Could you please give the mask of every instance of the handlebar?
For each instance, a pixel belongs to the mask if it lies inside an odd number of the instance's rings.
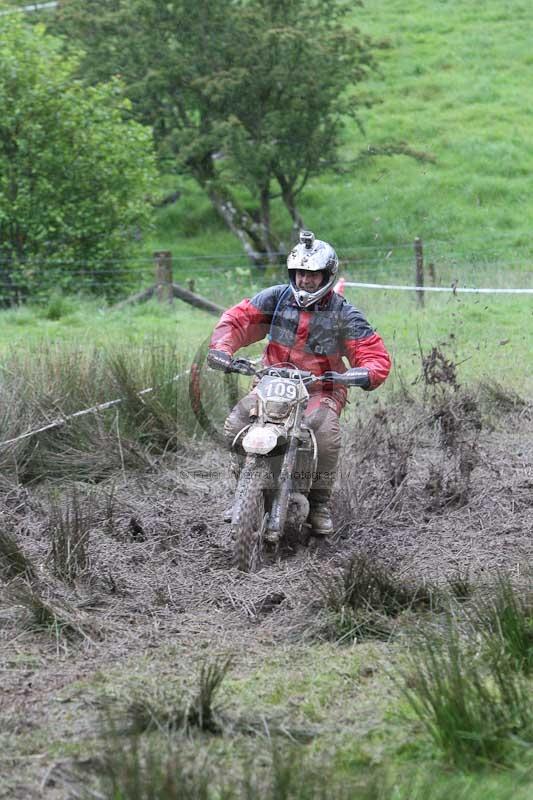
[[[336,384],[348,387],[361,386],[360,379],[349,372],[345,373],[330,371],[323,375],[318,376],[306,370],[301,370],[296,368],[269,366],[259,369],[255,368],[254,364],[245,358],[234,358],[227,371],[250,376],[262,377],[268,375],[277,377],[301,380],[306,385],[318,382]]]

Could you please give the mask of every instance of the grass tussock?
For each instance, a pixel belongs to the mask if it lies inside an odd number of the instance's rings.
[[[230,769],[225,759],[222,764],[211,752],[204,756],[192,755],[172,740],[163,741],[134,737],[129,740],[118,738],[112,740],[104,758],[96,762],[98,796],[118,800],[449,800],[450,796],[458,800],[506,800],[510,797],[525,800],[529,797],[531,776],[527,771],[484,775],[451,774],[433,763],[430,768],[386,770],[382,767],[339,769],[339,765],[312,756],[309,751],[297,745],[281,743],[275,739],[262,743],[247,755],[233,760]]]
[[[94,626],[88,624],[73,612],[65,607],[44,599],[40,590],[21,579],[16,579],[9,584],[5,591],[5,598],[10,605],[25,611],[25,623],[29,629],[44,632],[57,639],[64,637],[69,639],[92,638],[96,633]]]
[[[139,734],[155,730],[187,733],[196,731],[217,734],[221,733],[223,728],[220,712],[216,705],[216,697],[233,662],[231,656],[202,662],[194,691],[188,691],[181,685],[176,684],[168,688],[140,689],[134,692],[133,699],[124,710],[110,713],[107,722],[111,731],[122,731],[129,734]]]
[[[456,363],[435,346],[427,355],[421,353],[418,381],[421,388],[416,397],[405,387],[395,402],[380,406],[369,416],[356,418],[345,443],[339,470],[339,489],[336,506],[337,528],[341,537],[348,538],[357,531],[370,527],[386,530],[388,525],[397,525],[400,520],[410,524],[421,515],[444,514],[452,509],[468,505],[473,493],[475,468],[480,464],[479,439],[483,424],[481,409],[476,394],[465,390],[458,383]]]
[[[24,579],[29,582],[34,581],[36,577],[36,572],[32,561],[26,556],[13,535],[5,531],[0,531],[0,579],[8,581],[19,577]]]
[[[512,662],[498,650],[482,648],[477,638],[464,639],[457,621],[450,617],[443,632],[427,627],[410,656],[410,671],[404,674],[403,694],[415,715],[420,721],[442,756],[456,767],[463,769],[488,765],[500,765],[512,763],[517,757],[516,753],[533,745],[533,713],[530,701],[531,687]]]
[[[409,499],[409,480],[416,441],[414,434],[416,426],[406,410],[411,407],[404,401],[402,405],[392,404],[386,408],[379,407],[369,418],[356,418],[349,434],[345,439],[344,448],[339,467],[339,489],[335,506],[338,532],[346,539],[354,528],[364,527],[368,519],[374,524],[385,524],[402,514]]]
[[[475,628],[479,632],[492,659],[497,660],[501,655],[507,660],[509,667],[529,677],[533,676],[533,593],[531,588],[516,589],[508,575],[499,575],[494,592],[476,601],[473,605],[472,618]]]
[[[312,764],[305,750],[295,745],[280,746],[275,740],[234,764],[232,770],[220,769],[213,759],[205,758],[199,763],[170,741],[163,746],[134,737],[126,742],[122,739],[114,739],[106,757],[99,763],[98,770],[102,796],[122,800],[385,800],[392,797],[383,780],[376,780],[366,777],[348,780],[337,777],[331,768],[325,768],[323,764]]]
[[[364,555],[354,555],[338,573],[325,577],[319,577],[316,581],[327,617],[326,630],[327,636],[341,642],[372,638],[387,639],[393,634],[397,618],[405,611],[433,610],[440,607],[440,593],[432,586],[425,584],[415,584],[403,581],[396,576],[384,565]]]
[[[184,447],[196,436],[204,434],[206,425],[201,423],[191,396],[188,364],[174,345],[153,343],[141,347],[109,350],[66,346],[42,346],[33,353],[13,352],[5,361],[0,391],[0,468],[4,475],[14,475],[23,482],[37,481],[44,478],[99,481],[116,472],[150,467],[153,456]],[[202,368],[194,389],[210,431],[220,430],[229,408],[228,393],[221,376]],[[27,437],[26,433],[46,429]],[[110,403],[106,409],[98,407]]]
[[[125,746],[114,740],[112,747],[98,766],[99,780],[102,792],[99,796],[121,800],[208,800],[213,796],[210,790],[210,775],[198,769],[191,771],[191,766],[179,751],[172,749],[168,743],[166,747],[156,746],[143,747],[139,738],[134,738]]]
[[[485,407],[490,411],[497,414],[514,413],[523,413],[527,411],[528,407],[528,403],[514,388],[504,385],[497,381],[487,381],[485,380],[480,382],[480,395]]]
[[[447,590],[450,595],[456,602],[461,603],[465,602],[472,597],[475,590],[475,585],[471,578],[468,570],[459,571],[448,578],[446,584]]]

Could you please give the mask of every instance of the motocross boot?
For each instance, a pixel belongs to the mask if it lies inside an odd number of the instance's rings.
[[[315,501],[311,500],[308,521],[311,526],[311,531],[312,535],[321,536],[331,536],[334,532],[334,528],[328,501]]]

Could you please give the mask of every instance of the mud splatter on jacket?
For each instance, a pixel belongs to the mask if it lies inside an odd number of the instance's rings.
[[[298,307],[289,285],[277,285],[261,291],[250,300],[246,299],[224,312],[212,335],[210,347],[232,355],[238,350],[269,336],[269,342],[263,355],[265,365],[287,362],[318,375],[330,370],[345,372],[344,356],[351,366],[368,368],[370,378],[370,389],[374,389],[384,381],[389,373],[391,364],[389,355],[381,338],[372,328],[362,314],[343,297],[332,291],[319,302],[306,309]],[[347,391],[344,387],[322,384],[310,386],[310,395],[318,394],[333,399],[338,414],[345,404]]]

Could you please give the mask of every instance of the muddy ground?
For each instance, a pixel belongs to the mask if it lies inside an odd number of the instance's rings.
[[[36,573],[30,582],[41,599],[57,613],[58,627],[35,629],[35,618],[16,590],[22,579],[4,572],[0,630],[0,796],[8,798],[79,797],[72,769],[84,761],[77,743],[94,738],[95,710],[82,687],[110,671],[117,672],[145,659],[157,664],[157,654],[171,646],[185,671],[205,652],[233,653],[243,663],[258,663],[272,648],[320,638],[320,597],[316,579],[340,568],[354,552],[374,556],[404,578],[440,583],[458,575],[482,583],[502,569],[518,576],[527,572],[533,556],[533,415],[528,404],[484,408],[447,400],[439,405],[375,406],[362,422],[357,413],[345,425],[345,442],[335,500],[337,535],[329,542],[311,541],[308,547],[287,548],[254,575],[239,574],[232,566],[232,544],[229,526],[222,521],[222,512],[231,498],[232,485],[226,455],[205,445],[164,456],[143,474],[122,473],[96,487],[66,482],[23,487],[10,478],[3,479],[0,503],[3,530],[13,535]],[[88,561],[70,583],[54,574],[51,539],[59,510],[75,509],[89,529]]]

